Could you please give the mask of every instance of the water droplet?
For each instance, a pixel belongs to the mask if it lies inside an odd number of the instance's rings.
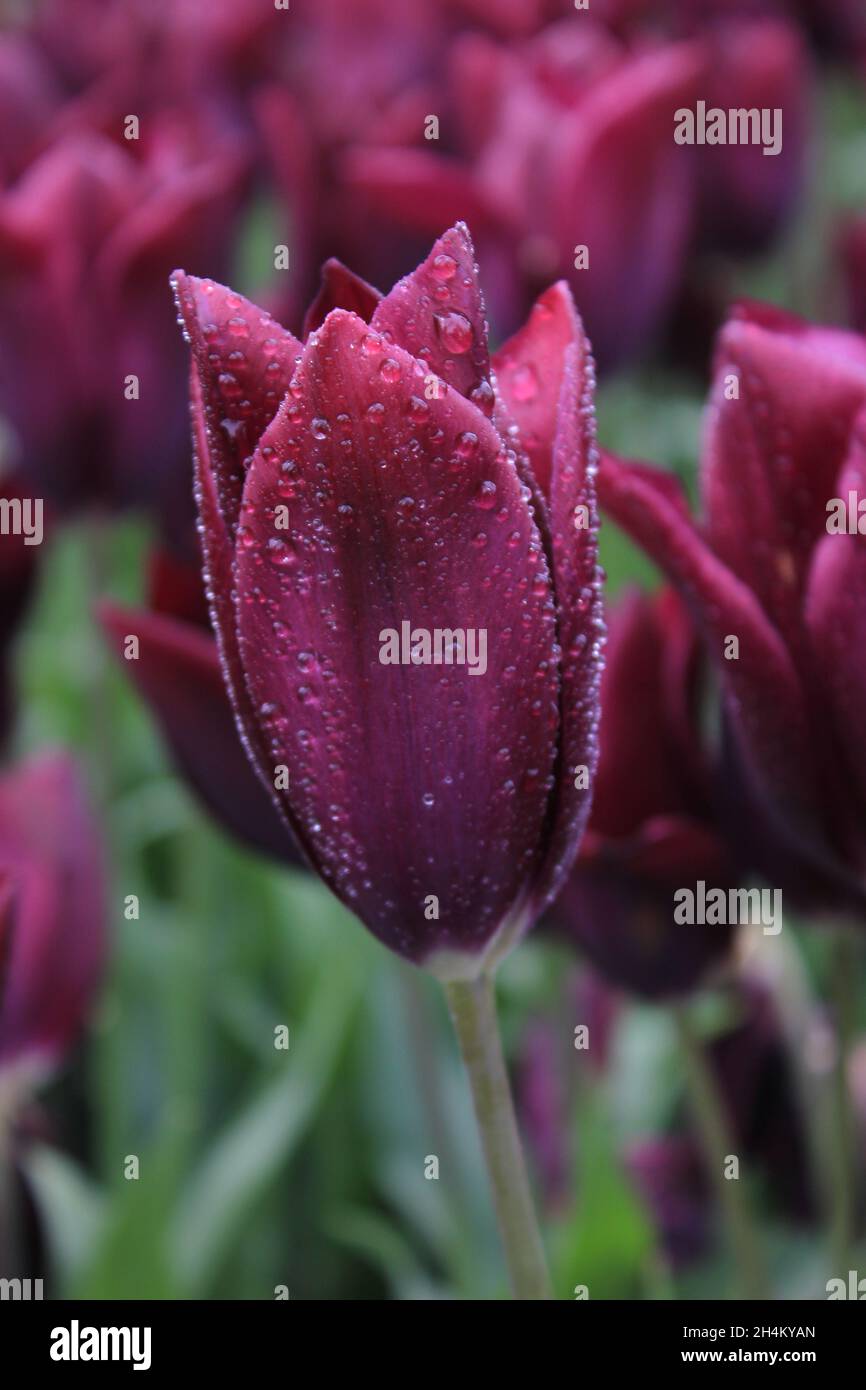
[[[314,438],[318,440],[324,440],[330,434],[330,426],[328,421],[321,417],[317,417],[312,420],[310,428]]]
[[[475,507],[482,510],[491,510],[496,504],[496,484],[491,480],[484,480],[480,484],[474,495],[472,502]]]
[[[396,360],[392,358],[387,358],[380,364],[379,371],[380,375],[388,382],[395,382],[400,379],[400,367]]]
[[[468,318],[458,311],[451,311],[447,313],[434,315],[434,320],[438,332],[447,351],[456,355],[462,355],[468,352],[473,345],[474,335],[472,326]]]
[[[269,562],[276,568],[285,569],[293,566],[296,558],[293,548],[285,541],[277,537],[269,538],[267,549]]]
[[[479,443],[477,434],[471,431],[464,431],[458,435],[455,444],[455,452],[457,456],[463,459],[468,459],[474,457],[478,450]]]
[[[441,282],[446,282],[452,280],[457,270],[457,263],[451,256],[444,254],[440,254],[435,257],[432,263],[432,272],[435,278]]]

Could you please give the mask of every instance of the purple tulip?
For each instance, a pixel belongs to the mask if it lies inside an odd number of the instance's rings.
[[[106,637],[156,718],[177,766],[214,817],[231,833],[260,852],[291,862],[300,862],[279,815],[244,753],[222,676],[216,642],[211,631],[199,570],[160,551],[151,566],[149,608],[135,611],[107,601],[99,605],[99,615]],[[134,659],[127,659],[128,638],[137,638],[138,649]]]
[[[160,514],[175,533],[191,510],[184,481],[187,446],[182,357],[160,286],[180,255],[209,266],[225,266],[246,165],[238,143],[201,104],[193,110],[174,108],[142,116],[138,140],[124,140],[122,114],[65,107],[24,170],[0,195],[0,410],[11,429],[11,455],[31,490],[61,510],[95,502],[105,506],[146,505]],[[90,126],[97,115],[111,130],[111,138]]]
[[[578,859],[549,917],[555,931],[577,946],[610,981],[647,998],[671,997],[689,990],[731,949],[732,928],[722,925],[687,926],[675,924],[675,891],[703,880],[713,887],[729,888],[737,882],[736,868],[716,814],[708,754],[702,743],[697,636],[676,593],[667,589],[652,600],[634,592],[623,598],[611,616],[606,664],[601,689],[600,750],[592,812]]]
[[[14,640],[31,598],[35,584],[40,545],[30,543],[38,533],[34,530],[30,537],[12,532],[0,538],[0,744],[5,738],[12,722],[14,702],[10,669]],[[26,488],[19,476],[0,480],[0,500],[15,505],[18,501],[24,507],[28,500]],[[35,521],[35,513],[30,512],[31,526]],[[47,520],[43,517],[42,527]]]
[[[0,934],[0,1070],[21,1066],[44,1068],[60,1061],[78,1033],[92,1004],[104,964],[106,915],[102,850],[75,767],[64,754],[49,754],[20,765],[0,778],[0,877],[3,889]]]
[[[762,144],[742,143],[703,147],[696,151],[698,158],[700,238],[703,247],[741,253],[765,250],[790,222],[804,183],[810,116],[811,83],[807,49],[796,26],[780,21],[726,23],[706,36],[710,51],[706,80],[699,94],[710,108],[782,112],[777,127],[779,149],[768,157]]]
[[[676,480],[659,470],[606,457],[601,473],[602,503],[671,577],[692,608],[721,684],[743,796],[752,809],[751,837],[763,847],[772,878],[802,899],[863,914],[866,867],[866,747],[861,713],[866,692],[863,616],[866,611],[866,559],[858,500],[866,495],[866,340],[852,333],[815,327],[773,308],[741,306],[720,334],[705,438],[702,472],[703,524],[696,526]]]
[[[491,264],[495,318],[501,328],[522,317],[526,295],[557,276],[567,277],[602,365],[617,363],[640,350],[668,312],[691,236],[694,211],[692,160],[673,140],[675,110],[693,100],[703,59],[701,45],[669,44],[629,55],[604,28],[586,17],[553,26],[529,42],[506,47],[472,33],[452,44],[447,101],[451,138],[459,137],[458,152],[439,155],[428,148],[387,148],[359,143],[344,160],[345,177],[381,221],[428,234],[443,216],[466,217],[476,230],[484,261]]]
[[[321,324],[304,345],[237,293],[178,272],[173,283],[193,355],[193,419],[199,509],[212,609],[226,679],[248,755],[291,831],[320,875],[380,939],[402,955],[449,978],[475,978],[537,918],[570,868],[588,812],[595,753],[602,622],[594,511],[591,356],[568,291],[561,284],[548,291],[523,329],[491,365],[482,298],[468,232],[459,225],[440,238],[423,264],[381,300],[367,299],[345,271],[351,308],[341,308],[339,284]]]

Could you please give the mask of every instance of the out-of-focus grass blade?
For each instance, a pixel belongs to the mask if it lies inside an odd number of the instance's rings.
[[[23,1165],[47,1235],[52,1262],[63,1286],[84,1266],[91,1256],[104,1225],[106,1206],[104,1195],[86,1176],[73,1160],[47,1145],[34,1145],[27,1152]]]
[[[246,1214],[282,1168],[307,1130],[334,1073],[342,1047],[355,1014],[363,983],[363,971],[352,949],[329,952],[304,1019],[292,1034],[292,1049],[286,1053],[286,1073],[266,1086],[257,1098],[224,1130],[189,1182],[181,1200],[171,1240],[173,1266],[188,1289],[200,1294],[221,1261]]]

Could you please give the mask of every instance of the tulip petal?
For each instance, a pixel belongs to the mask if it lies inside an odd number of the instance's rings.
[[[866,534],[825,534],[815,549],[806,592],[805,615],[814,654],[814,667],[820,674],[832,710],[841,746],[843,766],[849,776],[853,774],[861,801],[852,823],[862,825],[863,803],[866,799],[866,741],[863,736],[863,721],[866,708]],[[866,414],[862,415],[853,439],[850,456],[838,482],[839,496],[847,502],[850,492],[858,498],[866,498]]]
[[[460,222],[439,238],[423,264],[399,282],[381,302],[371,320],[372,328],[391,337],[412,355],[424,361],[441,380],[471,399],[489,416],[495,404],[490,375],[486,316],[472,244],[467,227]]]
[[[344,158],[342,172],[347,186],[368,202],[378,216],[395,220],[400,226],[427,234],[433,233],[446,222],[460,218],[468,220],[476,231],[490,222],[492,210],[472,171],[458,160],[412,148],[371,147],[352,148]]]
[[[590,810],[593,781],[598,758],[599,697],[604,629],[602,606],[602,576],[598,563],[598,523],[595,482],[597,459],[593,406],[594,368],[588,344],[581,330],[579,340],[566,348],[558,406],[550,492],[554,584],[558,616],[558,642],[561,649],[560,732],[559,762],[552,822],[545,862],[535,890],[539,911],[554,897],[572,866]]]
[[[263,775],[284,763],[291,772],[285,802],[299,838],[326,881],[379,938],[403,955],[443,974],[476,974],[492,937],[516,914],[525,923],[525,884],[537,865],[556,752],[558,685],[552,593],[538,532],[498,433],[477,409],[454,390],[426,403],[418,393],[426,368],[397,346],[381,346],[358,317],[336,310],[308,345],[286,403],[264,437],[248,475],[244,498],[245,531],[236,558],[237,616],[249,696],[272,740]],[[486,672],[472,676],[468,664],[383,664],[383,644],[407,622],[412,628],[486,631]],[[290,531],[275,530],[276,509],[289,495]]]
[[[261,436],[285,394],[303,346],[266,313],[223,286],[178,272],[171,278],[180,312],[192,350],[191,401],[196,500],[199,512],[205,573],[211,597],[211,617],[227,686],[241,737],[247,744],[258,744],[260,736],[243,679],[237,645],[232,602],[234,537],[239,517],[244,473]]]
[[[557,931],[575,944],[609,980],[643,997],[653,999],[671,997],[693,989],[712,965],[723,959],[731,947],[734,933],[730,925],[684,925],[674,922],[675,889],[703,879],[710,887],[729,887],[731,868],[720,842],[707,828],[683,818],[661,817],[643,824],[639,836],[619,842],[587,836],[584,851],[550,915]]]
[[[17,895],[17,916],[10,949],[0,1026],[0,1067],[25,1059],[56,1060],[76,1034],[101,976],[105,951],[105,888],[101,846],[74,764],[64,754],[47,754],[15,768],[0,781],[0,862],[9,868]]]
[[[714,555],[692,524],[681,489],[671,476],[641,464],[626,463],[605,453],[598,481],[601,504],[654,560],[682,593],[703,636],[735,716],[733,721],[748,767],[776,812],[784,810],[786,822],[799,828],[806,840],[821,836],[811,812],[817,775],[801,685],[785,645],[749,588]],[[739,659],[725,659],[727,637],[739,637]]]
[[[835,492],[835,481],[844,460],[853,419],[866,401],[866,344],[855,335],[833,330],[810,328],[794,316],[760,306],[743,306],[724,328],[718,342],[704,453],[702,489],[709,541],[722,560],[757,596],[796,654],[802,641],[801,606],[811,552],[824,529],[827,501]],[[738,395],[729,399],[734,379]]]
[[[222,285],[177,271],[171,277],[178,308],[192,352],[193,374],[198,383],[198,441],[203,463],[213,475],[218,509],[231,536],[237,523],[246,464],[284,397],[303,346],[267,313]]]
[[[558,416],[557,409],[563,376],[565,354],[570,345],[581,340],[582,330],[570,290],[564,281],[560,281],[542,294],[533,307],[525,325],[505,343],[493,359],[498,389],[519,429],[522,443],[528,454],[537,481],[546,498],[550,494],[553,448]]]
[[[321,326],[328,313],[336,307],[354,312],[368,323],[382,297],[379,291],[351,271],[336,258],[332,257],[323,264],[321,274],[321,286],[306,314],[303,326],[304,339]]]
[[[238,838],[264,853],[289,862],[298,862],[288,831],[246,757],[238,735],[220,667],[216,644],[209,633],[163,614],[127,609],[106,601],[98,610],[104,632],[121,661],[127,636],[134,634],[139,640],[138,659],[123,663],[156,718],[180,769],[216,819]]]

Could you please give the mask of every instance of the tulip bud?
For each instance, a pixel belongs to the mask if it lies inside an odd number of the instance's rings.
[[[471,979],[498,959],[538,915],[569,869],[589,810],[589,788],[577,789],[567,769],[579,761],[594,770],[602,627],[596,548],[591,357],[569,293],[561,284],[543,296],[526,326],[504,349],[492,369],[478,275],[467,230],[460,224],[437,241],[426,261],[382,299],[331,273],[329,297],[351,296],[349,308],[334,303],[304,345],[239,294],[178,272],[173,282],[193,357],[193,417],[198,501],[214,623],[227,684],[248,756],[288,829],[327,884],[390,948],[446,978]],[[577,506],[586,506],[593,524],[577,531],[572,521]],[[423,391],[431,374],[442,386],[435,396]]]

